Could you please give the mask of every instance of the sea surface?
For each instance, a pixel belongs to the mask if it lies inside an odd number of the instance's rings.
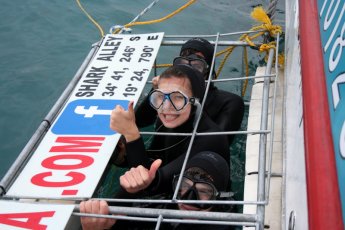
[[[94,43],[101,39],[100,30],[87,18],[78,5],[76,1],[40,0],[23,1],[13,0],[2,2],[0,9],[0,64],[1,68],[0,85],[0,180],[9,168],[77,71]],[[161,23],[133,27],[132,33],[140,33],[163,32],[167,35],[195,35],[224,33],[249,30],[256,22],[249,16],[254,6],[263,5],[267,9],[269,0],[199,0],[176,16]],[[141,11],[153,1],[151,0],[106,0],[90,1],[80,0],[83,7],[95,20],[105,33],[109,33],[109,28],[114,25],[123,25],[129,22]],[[161,0],[139,20],[144,21],[160,18],[172,12],[187,2],[186,0]],[[241,51],[235,51],[231,57],[229,63],[222,72],[222,76],[229,75],[236,77],[242,75],[242,61],[240,57]],[[160,56],[159,63],[171,63],[171,57],[178,55],[178,47],[167,49]],[[250,69],[252,75],[256,67],[260,64],[261,56],[254,52],[250,54]],[[284,13],[284,1],[280,1],[277,6],[276,23],[283,25]],[[240,95],[242,83],[233,83],[220,86]],[[243,151],[245,138],[240,140],[232,146],[239,151]],[[244,99],[249,100],[250,86]],[[245,129],[246,120],[241,128]],[[243,173],[240,168],[239,174]]]

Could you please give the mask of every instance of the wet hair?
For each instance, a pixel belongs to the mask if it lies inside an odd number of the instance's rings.
[[[180,54],[180,56],[184,56],[183,57],[192,55],[198,53],[196,52],[201,52],[195,49],[189,48],[186,49],[182,50]]]
[[[184,175],[188,177],[203,181],[208,182],[213,184],[213,179],[206,171],[201,168],[197,167],[190,167],[185,171]]]

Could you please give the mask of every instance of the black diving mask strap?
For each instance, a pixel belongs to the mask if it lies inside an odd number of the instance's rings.
[[[197,126],[196,125],[197,120],[200,115],[201,117],[201,111],[202,113],[201,109],[201,105],[198,99],[195,99],[193,103],[193,104],[196,108],[195,113],[193,124],[193,127]]]

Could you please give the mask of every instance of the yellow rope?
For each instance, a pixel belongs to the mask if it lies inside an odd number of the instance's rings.
[[[152,67],[157,68],[165,68],[170,67],[173,65],[171,64],[157,64]]]
[[[101,37],[104,37],[104,32],[102,28],[91,16],[83,7],[80,2],[80,0],[76,0],[77,3],[79,7],[89,19],[98,29],[100,33]]]
[[[242,35],[238,40],[247,42],[250,46],[255,47],[256,45],[252,40],[258,37],[263,35],[267,30],[272,37],[283,31],[279,25],[273,25],[270,19],[267,14],[262,7],[255,7],[251,15],[254,19],[263,23],[262,25],[258,26],[254,26],[250,31],[265,30],[250,36],[247,34]],[[231,46],[217,53],[216,56],[220,55],[225,54],[224,58],[223,58],[217,71],[216,78],[220,75],[220,73],[224,66],[226,61],[232,52],[235,47]],[[267,51],[267,55],[270,48],[276,48],[275,43],[272,42],[268,44],[262,44],[259,48],[259,52]],[[245,47],[244,52],[244,60],[246,68],[246,76],[249,76],[249,72],[248,59],[247,50]],[[248,79],[246,79],[245,83],[242,90],[242,96],[244,96],[248,83]],[[279,58],[278,56],[278,61],[280,65],[284,65],[284,58],[281,54]],[[267,60],[268,54],[265,58],[266,62]]]
[[[262,44],[259,49],[259,52],[266,52],[265,60],[267,63],[268,57],[269,49],[274,48],[272,49],[276,49],[276,42],[271,42],[267,44]],[[281,54],[278,54],[278,64],[279,64],[281,68],[283,68],[285,60],[285,57],[283,53],[279,53]],[[275,56],[273,61],[275,61],[275,57],[276,58]]]
[[[249,31],[266,30],[257,33],[251,36],[245,34],[241,36],[240,40],[245,41],[251,46],[255,46],[255,44],[251,41],[254,39],[262,35],[267,31],[269,32],[272,37],[276,36],[278,33],[282,33],[282,31],[281,26],[277,25],[272,25],[272,23],[270,19],[264,9],[260,6],[255,8],[254,8],[252,13],[251,14],[252,18],[263,23],[262,25],[252,27]],[[273,44],[271,44],[270,48],[271,48]]]
[[[282,33],[282,31],[281,26],[277,25],[272,25],[272,23],[270,19],[264,9],[260,6],[259,7],[255,7],[252,12],[251,15],[254,19],[263,23],[263,24],[252,28],[253,31],[259,30],[263,29],[268,31],[272,37],[278,34],[278,33]]]
[[[267,44],[262,44],[259,48],[259,52],[268,52],[271,48],[275,49],[276,47],[276,42],[271,42]]]
[[[227,52],[228,52],[229,48],[233,46],[231,46],[224,49],[225,50],[219,51],[217,54],[216,52],[216,57],[217,57]]]
[[[232,52],[234,50],[235,46],[231,46],[227,48],[226,53],[222,61],[221,62],[216,74],[215,78],[217,79],[224,66],[226,61]]]
[[[278,63],[282,66],[284,66],[285,60],[285,55],[281,53],[282,54],[278,54]]]
[[[282,31],[281,26],[277,25],[264,24],[259,26],[253,27],[253,30],[259,30],[263,29],[269,32],[272,37],[278,34],[278,33],[282,33]]]
[[[162,18],[154,20],[145,21],[128,23],[129,24],[124,25],[124,28],[128,28],[137,25],[144,25],[158,23],[168,19],[174,16],[189,6],[195,2],[197,1],[195,0],[190,0],[190,1],[175,11]],[[114,34],[118,33],[122,29],[117,29],[112,33]]]
[[[247,35],[245,35],[243,39],[245,41],[251,46],[255,47],[255,45],[253,41],[252,42],[252,38]]]

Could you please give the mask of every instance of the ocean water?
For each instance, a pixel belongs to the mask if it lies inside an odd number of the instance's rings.
[[[0,10],[0,64],[1,68],[0,85],[0,180],[9,168],[70,81],[80,66],[93,44],[101,38],[99,30],[91,23],[78,6],[77,1],[61,1],[55,0],[47,1],[37,0],[25,1],[14,0],[2,2]],[[237,31],[245,31],[251,28],[255,23],[250,17],[250,13],[255,5],[262,5],[267,8],[269,0],[250,0],[245,1],[231,0],[199,0],[181,13],[170,19],[161,23],[134,27],[132,33],[165,32],[166,35],[181,34],[185,35],[226,33]],[[90,15],[91,14],[107,34],[112,25],[122,25],[128,23],[140,12],[153,1],[151,0],[113,0],[85,1],[80,1]],[[185,0],[162,0],[140,19],[142,21],[160,18],[173,11],[188,1]],[[223,71],[222,75],[230,74],[240,77],[242,60],[238,57],[241,52],[235,51],[228,64]],[[179,49],[175,47],[166,49],[159,57],[159,63],[169,63],[178,53]],[[280,1],[277,8],[276,22],[283,25],[284,11],[284,2]],[[255,53],[250,55],[251,74],[262,57]],[[233,83],[221,87],[230,88],[234,92],[240,94],[242,85],[238,83]],[[244,144],[235,143],[235,148],[242,149]]]

